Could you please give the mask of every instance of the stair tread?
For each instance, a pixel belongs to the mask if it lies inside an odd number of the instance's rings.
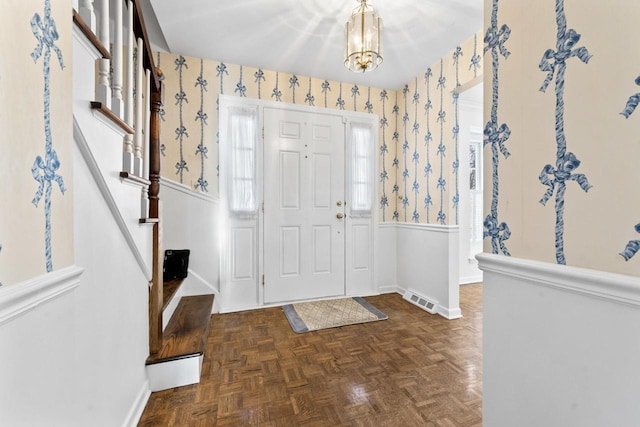
[[[184,280],[185,279],[176,279],[172,280],[163,282],[163,310],[165,310],[168,304],[173,296],[177,291]]]
[[[163,345],[161,350],[158,354],[150,355],[146,365],[195,356],[202,355],[208,338],[213,300],[215,295],[184,296],[179,303],[163,334]]]

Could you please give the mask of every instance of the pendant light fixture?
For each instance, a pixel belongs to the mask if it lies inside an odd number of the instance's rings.
[[[374,70],[383,62],[382,51],[382,22],[373,6],[367,3],[367,0],[358,0],[361,4],[353,11],[351,16],[345,25],[345,58],[344,63],[347,68],[355,72],[365,72]]]

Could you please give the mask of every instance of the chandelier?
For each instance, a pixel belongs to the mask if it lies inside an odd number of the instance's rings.
[[[347,68],[355,72],[365,72],[374,70],[383,62],[382,51],[382,19],[378,17],[376,10],[371,5],[367,4],[367,0],[360,0],[360,6],[353,11],[351,16],[345,25],[345,58],[344,63]]]

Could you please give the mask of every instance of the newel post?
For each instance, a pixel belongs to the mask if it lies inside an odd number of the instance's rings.
[[[149,192],[148,191],[150,205],[149,210],[149,218],[159,218],[159,203],[160,175],[161,160],[160,147],[160,111],[162,107],[163,89],[162,83],[158,88],[152,86],[151,95],[150,121],[149,125],[150,129],[149,142],[149,168],[148,172],[150,181]],[[158,75],[162,75],[161,69],[157,69]]]
[[[153,269],[151,286],[149,292],[149,336],[150,354],[156,354],[162,349],[162,332],[163,278],[163,261],[162,224],[160,220],[153,225]],[[149,206],[149,218],[156,219],[161,219],[159,201],[160,179],[160,111],[162,103],[162,83],[157,86],[152,85],[150,108],[149,165],[149,179],[151,183],[148,190]]]

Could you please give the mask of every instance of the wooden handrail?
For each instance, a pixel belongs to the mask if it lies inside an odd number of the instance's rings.
[[[96,35],[93,31],[76,10],[74,8],[73,12],[73,20],[80,30],[85,36],[100,53],[104,59],[110,59],[111,57],[110,53],[106,47],[102,44]]]

